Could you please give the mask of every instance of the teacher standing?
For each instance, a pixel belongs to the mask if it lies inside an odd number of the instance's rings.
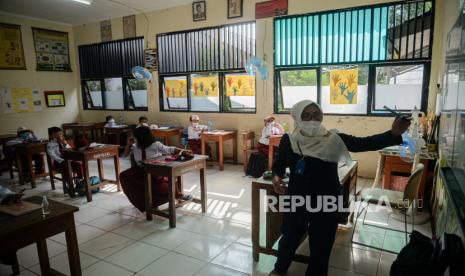
[[[290,134],[286,134],[282,137],[273,167],[273,186],[276,193],[285,194],[281,183],[287,167],[291,170],[288,188],[289,195],[310,197],[312,207],[316,205],[317,198],[323,196],[333,196],[337,197],[342,194],[338,174],[338,163],[350,164],[352,160],[348,151],[354,152],[373,151],[389,146],[402,144],[401,134],[409,128],[410,121],[398,118],[395,119],[390,130],[380,134],[362,138],[340,133],[335,130],[327,130],[321,123],[323,119],[323,112],[318,104],[309,100],[304,100],[294,105],[291,112],[295,125],[294,131]],[[310,255],[306,275],[313,275],[322,276],[327,275],[329,258],[334,241],[338,225],[339,215],[338,211],[326,212],[322,210],[315,212],[310,212],[303,206],[297,208],[295,212],[285,212],[281,228],[282,236],[279,242],[278,255],[274,270],[270,275],[281,275],[286,273],[291,263],[296,250],[307,231],[309,235]]]

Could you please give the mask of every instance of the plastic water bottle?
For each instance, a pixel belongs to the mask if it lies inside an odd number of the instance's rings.
[[[208,125],[207,129],[208,131],[212,131],[213,129],[213,125],[212,121],[208,121],[207,127]]]
[[[42,213],[44,217],[49,214],[50,214],[49,203],[46,196],[43,196],[42,199]]]
[[[125,121],[122,115],[121,117],[120,115],[119,120],[120,125],[125,125],[126,122]]]

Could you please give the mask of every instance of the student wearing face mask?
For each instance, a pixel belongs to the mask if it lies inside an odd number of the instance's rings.
[[[195,154],[200,154],[201,152],[201,143],[200,139],[201,139],[202,132],[207,130],[208,126],[200,124],[200,119],[198,115],[191,115],[189,119],[190,119],[190,124],[188,127],[188,145],[190,150]]]
[[[294,105],[291,113],[295,123],[294,131],[290,134],[285,134],[282,139],[273,166],[273,186],[276,193],[285,194],[281,183],[287,167],[291,170],[287,194],[310,197],[311,205],[315,209],[318,196],[339,196],[341,188],[338,175],[338,163],[350,164],[352,160],[349,152],[375,151],[389,146],[402,144],[401,134],[407,130],[410,124],[409,120],[399,118],[395,119],[390,130],[383,133],[362,138],[340,133],[335,130],[328,130],[322,125],[323,117],[323,112],[318,104],[309,100],[304,100]],[[279,242],[278,255],[274,270],[270,275],[282,275],[286,273],[304,234],[308,232],[310,252],[309,263],[305,274],[323,276],[328,274],[328,262],[335,237],[340,217],[337,211],[329,212],[322,210],[310,213],[305,206],[295,208],[295,212],[285,212],[281,226],[282,236]]]
[[[104,127],[107,128],[109,128],[117,126],[117,124],[113,116],[110,115],[106,117],[106,123]]]
[[[264,123],[265,125],[263,129],[262,128],[262,133],[258,143],[257,145],[257,149],[264,157],[268,158],[269,138],[274,135],[279,135],[284,134],[284,130],[282,126],[277,122],[273,116],[269,116],[264,119]]]

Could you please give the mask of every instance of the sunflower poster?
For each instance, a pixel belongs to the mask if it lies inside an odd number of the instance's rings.
[[[218,84],[218,76],[214,75],[215,76],[193,76],[191,80],[192,85],[191,90],[192,88],[192,96],[197,97],[218,97],[219,93],[217,92],[219,91]]]
[[[350,69],[346,69],[330,70],[330,104],[357,104],[358,88],[358,68],[354,68]]]
[[[226,88],[226,92],[227,96],[255,96],[255,77],[250,75],[233,75],[229,76],[226,76],[226,85],[225,83]]]
[[[165,89],[166,97],[169,98],[186,98],[187,96],[187,80],[185,79],[175,79],[173,80],[165,80]]]

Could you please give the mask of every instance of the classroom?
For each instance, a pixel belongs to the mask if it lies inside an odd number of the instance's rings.
[[[358,275],[465,275],[465,85],[465,2],[461,0],[136,0],[0,0],[0,275],[158,275],[183,276],[232,275]]]

